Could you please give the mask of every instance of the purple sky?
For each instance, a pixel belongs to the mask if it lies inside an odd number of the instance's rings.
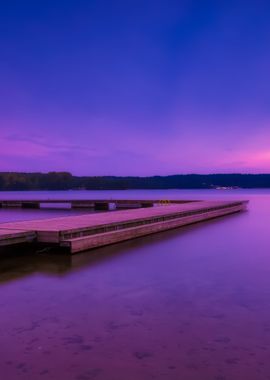
[[[117,0],[78,0],[12,1],[1,3],[0,25],[0,171],[37,171],[66,170],[79,175],[158,175],[196,172],[201,173],[224,172],[270,172],[270,5],[269,1],[227,1]]]

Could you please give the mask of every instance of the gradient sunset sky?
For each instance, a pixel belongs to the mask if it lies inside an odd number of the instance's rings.
[[[0,2],[0,171],[39,171],[66,170],[78,175],[162,175],[182,173],[270,172],[270,1],[234,1],[110,0],[85,1],[75,0],[10,1]]]

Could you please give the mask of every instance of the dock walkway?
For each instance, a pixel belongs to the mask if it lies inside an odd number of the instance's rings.
[[[4,223],[0,224],[0,244],[7,245],[30,240],[40,243],[51,244],[67,248],[70,253],[74,253],[85,250],[134,238],[194,223],[245,210],[247,202],[243,201],[228,202],[214,201],[194,201],[194,202],[171,204],[147,208],[90,214],[49,219]]]
[[[131,199],[69,199],[71,198],[64,199],[60,199],[41,197],[43,198],[23,199],[0,199],[0,208],[29,208],[36,209],[45,207],[48,208],[63,207],[65,208],[86,209],[107,210],[112,209],[130,209],[146,207],[151,207],[155,204],[161,201],[148,199],[147,200]],[[192,202],[188,200],[176,200],[170,202],[178,204]]]

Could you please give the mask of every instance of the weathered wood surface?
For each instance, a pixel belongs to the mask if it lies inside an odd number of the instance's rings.
[[[179,227],[204,221],[226,215],[241,211],[243,210],[243,205],[239,204],[231,207],[219,209],[218,210],[212,209],[203,213],[195,213],[195,214],[186,216],[183,214],[177,218],[170,220],[166,220],[137,226],[129,228],[115,229],[114,231],[101,233],[74,238],[64,239],[59,244],[64,247],[68,247],[70,252],[74,253],[89,249],[131,239]]]
[[[152,208],[145,208],[130,210],[126,210],[114,212],[106,212],[63,217],[29,221],[11,222],[0,224],[0,228],[19,229],[41,231],[72,231],[77,229],[93,227],[115,223],[127,222],[133,220],[138,220],[151,218],[159,216],[163,216],[178,213],[184,213],[184,212],[205,210],[209,208],[224,207],[227,205],[232,205],[240,202],[202,201],[201,202],[187,203],[179,205],[174,204],[154,207]]]
[[[45,243],[56,243],[56,244],[69,247],[71,252],[77,252],[82,250],[133,238],[168,229],[236,212],[243,210],[246,206],[246,202],[238,201],[239,202],[202,201],[178,204],[172,204],[147,208],[109,212],[47,219],[30,221],[12,222],[0,224],[0,231],[22,231],[31,233],[35,232],[37,241]]]
[[[0,229],[0,246],[4,246],[21,243],[33,241],[36,237],[36,233],[33,231],[17,230],[11,229],[7,229],[3,228],[5,229]]]

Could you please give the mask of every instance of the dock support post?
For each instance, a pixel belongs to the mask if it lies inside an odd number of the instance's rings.
[[[39,209],[40,207],[40,203],[38,202],[23,202],[21,205],[22,208],[29,209]]]
[[[95,202],[94,206],[95,210],[109,210],[109,202]]]

